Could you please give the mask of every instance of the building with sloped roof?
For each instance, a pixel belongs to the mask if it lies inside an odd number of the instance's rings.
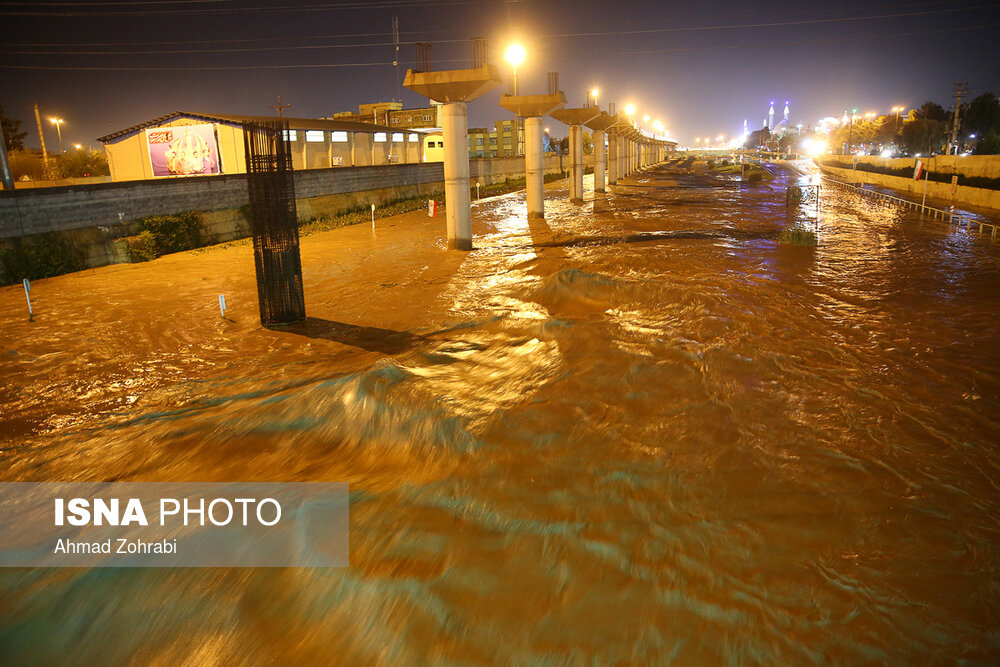
[[[107,153],[112,179],[118,181],[199,176],[246,172],[245,155],[242,127],[244,121],[275,121],[275,116],[248,116],[175,111],[99,138]],[[294,170],[348,166],[368,166],[424,161],[422,133],[414,130],[401,130],[377,124],[338,119],[283,118],[288,124]]]

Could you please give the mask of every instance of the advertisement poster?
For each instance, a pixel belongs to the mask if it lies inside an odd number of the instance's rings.
[[[208,124],[154,128],[145,131],[153,176],[158,177],[209,175],[221,173],[218,147],[213,124]]]

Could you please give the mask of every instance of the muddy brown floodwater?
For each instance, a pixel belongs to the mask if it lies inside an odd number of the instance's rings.
[[[565,181],[548,189],[548,220],[526,224],[523,192],[474,205],[475,252],[446,251],[442,220],[415,213],[303,238],[308,321],[287,331],[258,327],[251,247],[240,243],[37,281],[32,294],[38,316],[28,323],[20,287],[0,288],[0,468],[3,481],[348,481],[351,486],[351,567],[344,569],[45,569],[0,571],[0,663],[105,665],[366,664],[604,664],[995,663],[1000,660],[1000,243],[827,187],[817,220],[811,207],[785,209],[784,187],[796,177],[783,171],[769,184],[746,188],[660,167],[579,208],[568,204]],[[817,223],[818,247],[781,245],[778,234],[794,222]],[[219,293],[227,295],[229,321],[218,317]]]

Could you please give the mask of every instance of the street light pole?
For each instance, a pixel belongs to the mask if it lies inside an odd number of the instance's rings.
[[[60,156],[63,152],[63,147],[61,139],[61,124],[65,121],[60,118],[49,118],[50,122],[55,125],[57,129],[57,133],[60,147]]]
[[[850,121],[849,130],[848,153],[853,154],[852,148],[853,136],[853,123],[856,117],[857,108],[852,110]]]

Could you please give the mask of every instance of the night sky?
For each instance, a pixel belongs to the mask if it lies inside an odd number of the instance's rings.
[[[586,89],[599,87],[601,105],[635,103],[639,113],[660,120],[683,145],[697,137],[740,134],[745,117],[753,130],[760,126],[773,98],[778,119],[785,99],[791,100],[791,122],[807,125],[850,108],[884,113],[895,104],[914,106],[930,98],[947,106],[956,82],[967,81],[972,95],[1000,91],[999,2],[757,2],[713,0],[679,2],[584,0],[345,1],[301,0],[196,0],[61,2],[5,2],[0,10],[3,38],[0,65],[0,102],[7,116],[22,121],[27,145],[38,147],[32,104],[40,105],[49,148],[56,145],[55,130],[44,118],[62,116],[65,147],[80,143],[96,147],[99,136],[175,110],[241,114],[270,114],[277,95],[292,106],[286,116],[318,117],[397,97],[390,22],[398,16],[400,29],[400,80],[415,60],[415,41],[431,42],[435,70],[470,66],[470,37],[487,37],[492,61],[507,77],[510,69],[501,54],[514,38],[526,45],[527,61],[518,69],[520,93],[545,93],[546,71],[557,71],[571,106],[582,106]],[[470,126],[486,126],[509,116],[498,105],[501,86],[470,104]],[[400,88],[404,106],[422,106],[425,99]],[[554,135],[566,134],[559,122],[548,120]]]

